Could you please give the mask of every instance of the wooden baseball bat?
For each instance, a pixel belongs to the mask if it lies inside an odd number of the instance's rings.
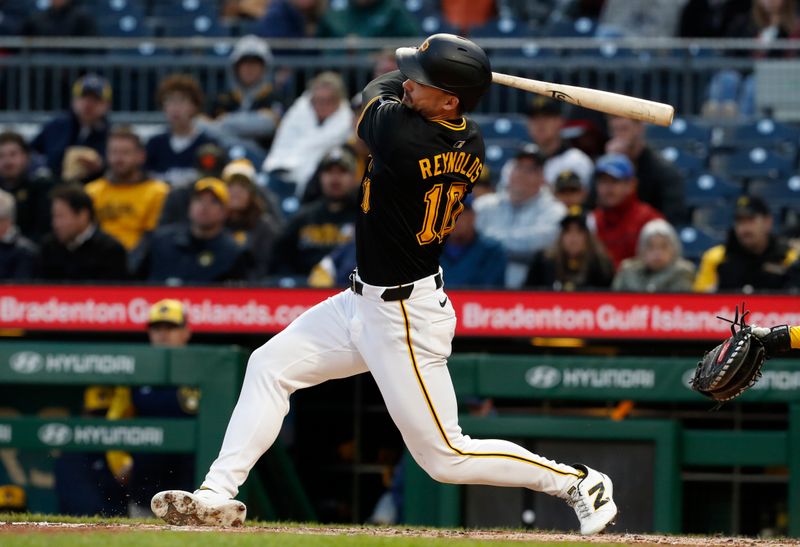
[[[629,96],[595,89],[540,81],[499,73],[493,72],[493,82],[503,85],[535,93],[568,103],[618,116],[634,119],[663,126],[669,126],[672,122],[674,111],[674,107],[670,105]]]

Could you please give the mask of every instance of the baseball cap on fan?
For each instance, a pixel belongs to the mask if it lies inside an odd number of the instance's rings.
[[[93,95],[106,101],[110,101],[112,97],[112,90],[108,80],[97,74],[89,73],[76,80],[72,88],[72,95],[76,98],[88,95]]]
[[[541,116],[553,117],[562,115],[562,103],[544,96],[534,96],[527,108],[526,112],[527,116],[531,118]]]
[[[532,143],[526,143],[518,149],[514,159],[520,159],[525,158],[532,159],[537,162],[538,165],[543,165],[545,161],[544,155],[536,144]]]
[[[180,301],[173,299],[163,299],[152,305],[149,311],[148,318],[148,326],[159,324],[165,324],[179,326],[185,325],[187,320],[186,313],[183,305]]]
[[[350,150],[344,147],[337,147],[330,151],[323,159],[320,163],[319,168],[320,171],[324,171],[332,166],[339,166],[350,172],[355,172],[357,167],[355,155]]]
[[[206,177],[197,181],[194,186],[193,193],[196,194],[206,191],[210,192],[218,201],[224,205],[228,204],[230,196],[227,186],[223,181],[213,177]]]
[[[554,190],[556,193],[565,192],[578,191],[583,189],[583,185],[578,175],[574,171],[566,170],[559,173],[554,184]]]
[[[771,212],[768,205],[761,197],[753,195],[754,196],[742,196],[737,199],[735,211],[734,215],[735,219],[750,218],[757,216],[770,216]]]
[[[627,180],[635,176],[634,168],[627,156],[621,154],[613,153],[604,155],[598,159],[595,168],[595,175],[605,174],[617,180]]]

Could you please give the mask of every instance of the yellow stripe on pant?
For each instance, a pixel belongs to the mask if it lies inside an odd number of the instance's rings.
[[[455,453],[462,456],[474,457],[505,458],[523,462],[537,466],[563,476],[573,476],[579,479],[582,475],[575,473],[564,472],[536,461],[512,454],[502,453],[480,453],[464,452],[453,446],[449,440],[434,407],[418,366],[413,347],[411,336],[410,323],[407,312],[405,308],[404,301],[399,301],[405,324],[406,334],[406,340],[410,358],[420,388],[423,394],[430,412],[439,432],[447,447]]]

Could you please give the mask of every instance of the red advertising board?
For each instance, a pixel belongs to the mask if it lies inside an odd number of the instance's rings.
[[[457,336],[570,337],[609,339],[676,339],[717,340],[729,332],[725,323],[716,319],[717,315],[732,317],[734,306],[744,300],[751,311],[750,322],[761,325],[800,324],[800,296],[768,296],[665,294],[521,292],[507,291],[455,291],[447,291],[458,313]],[[15,328],[28,330],[99,331],[138,331],[143,329],[149,306],[157,300],[168,297],[182,300],[188,308],[193,330],[200,332],[275,334],[305,310],[335,292],[314,289],[72,286],[6,286],[0,287],[0,328]]]

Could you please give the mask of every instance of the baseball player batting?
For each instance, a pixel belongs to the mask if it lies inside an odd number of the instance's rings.
[[[493,80],[486,52],[466,38],[436,33],[416,48],[399,48],[396,53],[399,70],[374,79],[362,92],[365,106],[356,130],[366,143],[372,155],[360,188],[361,209],[356,228],[357,264],[350,288],[311,308],[251,355],[240,396],[232,415],[218,458],[214,461],[200,488],[196,492],[166,491],[155,495],[151,505],[155,514],[171,524],[238,526],[243,522],[247,508],[234,498],[257,460],[277,438],[292,392],[332,379],[370,372],[376,381],[389,412],[415,461],[434,479],[447,483],[522,487],[561,498],[576,511],[583,535],[603,531],[617,515],[612,483],[607,476],[584,465],[557,463],[504,440],[479,440],[463,435],[458,424],[456,395],[446,365],[456,324],[454,309],[445,291],[439,260],[442,247],[463,208],[463,201],[483,169],[484,145],[478,125],[463,115],[474,108]]]

